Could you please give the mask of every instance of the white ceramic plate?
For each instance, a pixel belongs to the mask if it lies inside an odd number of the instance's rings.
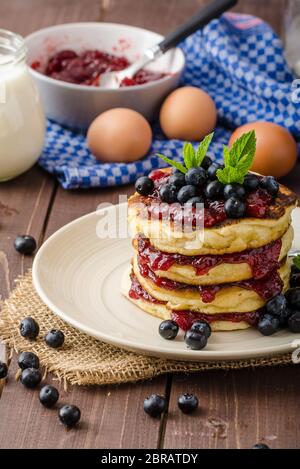
[[[121,295],[120,290],[121,278],[130,261],[132,254],[131,242],[128,238],[100,239],[97,235],[97,229],[101,232],[99,222],[104,212],[98,211],[87,215],[72,222],[59,230],[46,241],[37,253],[33,266],[33,279],[34,285],[43,302],[57,315],[76,328],[103,341],[144,354],[172,359],[193,360],[231,360],[245,358],[269,356],[293,350],[292,342],[296,339],[300,339],[300,334],[293,334],[283,330],[270,337],[263,336],[256,330],[252,328],[243,331],[223,332],[213,333],[206,348],[200,351],[187,350],[181,334],[173,341],[167,341],[161,338],[157,331],[160,320],[142,311]],[[300,207],[294,211],[293,223],[296,235],[293,248],[300,249]],[[107,209],[111,216],[118,215],[120,210],[126,211],[126,203]]]

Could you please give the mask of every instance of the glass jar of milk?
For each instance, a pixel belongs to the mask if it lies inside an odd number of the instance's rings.
[[[23,38],[16,34],[0,29],[0,181],[4,181],[15,177],[27,170],[36,162],[41,153],[44,144],[45,132],[45,118],[39,95],[34,83],[30,76],[25,62],[26,56],[26,50]]]

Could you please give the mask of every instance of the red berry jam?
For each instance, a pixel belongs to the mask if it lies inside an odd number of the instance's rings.
[[[138,235],[137,242],[137,248],[140,256],[149,266],[154,271],[160,270],[167,271],[173,264],[186,265],[191,265],[199,276],[206,274],[212,268],[223,263],[235,264],[246,263],[251,267],[253,278],[259,279],[264,277],[274,270],[279,268],[279,263],[278,261],[282,245],[281,238],[260,248],[252,249],[237,253],[218,255],[206,255],[190,256],[178,254],[171,254],[160,251],[151,245],[149,240]]]
[[[179,290],[183,289],[198,290],[200,294],[202,301],[206,303],[209,303],[213,301],[218,291],[229,286],[237,286],[246,289],[255,291],[260,297],[267,301],[281,292],[283,287],[283,282],[276,268],[263,278],[257,279],[252,279],[224,284],[207,286],[199,286],[191,285],[156,276],[156,275],[150,268],[147,263],[138,255],[138,262],[139,270],[142,276],[151,280],[156,285],[159,287],[171,290]]]
[[[188,310],[184,310],[176,311],[173,310],[171,314],[172,318],[182,330],[186,331],[190,329],[193,323],[196,321],[202,320],[211,323],[215,321],[224,321],[239,322],[243,321],[247,322],[250,326],[256,326],[258,322],[259,318],[262,313],[262,310],[244,313],[225,313],[210,314],[200,313]]]
[[[165,303],[156,299],[147,292],[143,288],[136,277],[132,272],[130,276],[131,278],[131,287],[129,291],[129,294],[130,298],[138,300],[139,298],[152,303],[163,304]]]
[[[44,70],[41,70],[41,65],[39,61],[34,61],[31,65],[32,68],[50,77],[58,80],[75,84],[98,86],[100,75],[106,72],[117,71],[123,70],[131,64],[126,57],[120,57],[98,50],[87,50],[79,54],[72,50],[63,50],[50,57]],[[124,87],[143,84],[163,78],[166,74],[145,70],[141,70],[132,78],[125,78],[120,85]]]

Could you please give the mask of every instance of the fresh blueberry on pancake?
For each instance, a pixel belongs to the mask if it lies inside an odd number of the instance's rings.
[[[186,184],[186,181],[185,176],[183,173],[179,172],[170,176],[168,183],[173,185],[179,188],[180,188]]]
[[[289,306],[293,309],[300,309],[300,287],[295,287],[297,288],[290,288],[286,293],[286,295],[285,295]]]
[[[212,164],[212,160],[209,156],[205,156],[201,164],[202,168],[204,168],[206,171]]]
[[[193,185],[189,184],[182,187],[179,191],[177,197],[178,202],[183,205],[184,204],[190,199],[196,196],[197,194],[197,188]]]
[[[204,201],[204,199],[200,196],[195,196],[187,200],[186,205],[196,206],[196,204],[200,204],[201,202],[201,205]]]
[[[154,185],[153,180],[148,177],[144,176],[146,177],[142,177],[138,178],[135,184],[135,188],[138,193],[142,195],[148,195],[153,191],[154,187]]]
[[[223,166],[217,163],[213,163],[208,167],[207,171],[207,175],[210,180],[212,180],[216,179],[216,174],[218,169],[222,169],[223,167]]]
[[[159,194],[162,201],[167,203],[170,204],[176,202],[178,194],[178,190],[176,186],[173,184],[166,184],[161,187],[159,191]]]
[[[227,199],[231,198],[232,197],[239,199],[244,199],[246,192],[243,186],[244,185],[242,185],[238,183],[231,183],[233,184],[229,184],[225,185],[224,190],[224,198]]]
[[[279,294],[274,297],[266,303],[266,312],[274,316],[279,317],[282,315],[287,307],[287,301],[284,295],[283,294]]]
[[[256,190],[259,186],[259,179],[257,175],[248,173],[246,176],[245,176],[243,184],[244,188],[248,191],[252,191]]]
[[[268,193],[274,197],[278,194],[279,189],[279,185],[278,183],[273,176],[265,176],[261,179],[260,184],[262,188],[267,190]]]
[[[296,274],[292,274],[290,278],[290,287],[300,287],[300,273],[294,273]]]
[[[210,182],[205,186],[204,193],[207,199],[214,200],[220,199],[222,197],[223,193],[224,187],[219,181],[215,180]]]
[[[246,209],[246,203],[241,200],[237,198],[231,197],[225,202],[224,206],[225,212],[228,218],[236,219],[241,218],[245,215]]]
[[[197,168],[190,168],[187,172],[185,176],[185,180],[188,185],[202,186],[205,182],[207,178],[206,170],[201,167]]]

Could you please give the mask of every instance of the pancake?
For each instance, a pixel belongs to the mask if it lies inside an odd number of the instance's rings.
[[[181,263],[175,263],[166,270],[161,270],[153,268],[156,251],[150,246],[148,257],[151,263],[150,266],[157,276],[167,278],[178,282],[187,283],[194,285],[214,285],[223,283],[236,282],[249,279],[254,276],[252,269],[249,263],[245,262],[230,263],[225,261],[211,268],[205,274],[197,274],[197,270],[193,266],[184,264],[185,259],[181,257]],[[250,251],[257,256],[259,256],[259,260],[256,260],[256,264],[261,263],[260,268],[267,268],[268,255],[275,255],[270,267],[276,266],[277,261],[281,261],[287,256],[292,244],[294,233],[291,225],[287,231],[280,240],[276,240],[271,244],[268,250],[263,247],[254,252]],[[140,247],[140,254],[144,244],[143,240],[139,243]],[[138,249],[138,241],[134,240],[134,247]],[[165,256],[165,261],[169,261],[168,256]],[[157,251],[158,257],[162,252]],[[188,261],[191,256],[186,256]],[[276,255],[279,250],[279,256]],[[256,278],[259,278],[258,273]],[[207,262],[213,262],[211,260]]]
[[[153,303],[140,299],[134,299],[129,296],[130,284],[131,286],[130,274],[131,268],[128,268],[124,273],[122,280],[121,289],[122,294],[129,300],[143,311],[148,313],[162,320],[170,319],[172,318],[172,314],[171,310],[166,303]],[[213,320],[210,324],[212,331],[229,331],[245,329],[251,327],[250,324],[245,321]]]
[[[189,255],[221,254],[239,252],[249,249],[257,248],[281,238],[288,229],[291,223],[291,212],[297,205],[297,195],[281,184],[278,195],[269,206],[266,214],[263,218],[245,217],[237,220],[227,219],[209,228],[182,232],[172,222],[156,219],[148,219],[145,215],[153,202],[159,203],[159,199],[149,196],[145,197],[136,193],[128,200],[128,221],[130,233],[134,236],[140,233],[149,238],[152,245],[158,249],[165,252]]]
[[[142,287],[153,297],[158,300],[169,303],[171,305],[175,305],[180,309],[190,309],[194,311],[199,311],[210,314],[239,311],[240,312],[247,312],[257,310],[264,306],[266,300],[255,291],[241,286],[232,284],[224,285],[216,292],[212,301],[208,302],[204,302],[197,287],[191,288],[188,287],[182,288],[167,289],[157,285],[153,280],[148,277],[141,275],[136,255],[133,261],[133,271]],[[283,283],[283,289],[286,290],[288,286],[290,271],[290,261],[284,261],[278,272],[280,277],[277,281],[281,279]],[[279,293],[282,285],[278,285],[278,291],[272,295]],[[268,281],[272,282],[273,280],[271,276],[268,276]],[[262,283],[262,279],[256,282]]]

